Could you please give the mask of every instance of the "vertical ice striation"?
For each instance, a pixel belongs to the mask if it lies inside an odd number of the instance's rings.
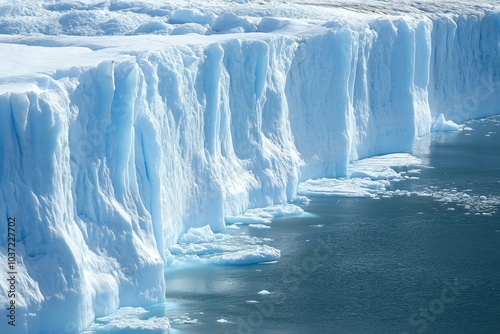
[[[431,35],[432,23],[427,19],[402,18],[394,20],[379,19],[359,28],[333,22],[326,25],[332,30],[323,35],[311,37],[301,44],[292,64],[288,84],[288,96],[290,101],[291,123],[297,148],[305,164],[302,168],[302,179],[322,177],[345,177],[349,161],[378,154],[411,150],[414,137],[428,133],[432,122],[428,99]]]
[[[6,130],[2,134],[1,186],[0,199],[4,218],[16,217],[18,268],[16,330],[26,333],[26,326],[33,332],[72,332],[83,329],[97,316],[109,313],[119,306],[158,302],[164,299],[163,261],[158,255],[151,227],[151,220],[138,195],[135,173],[120,173],[125,168],[134,166],[127,161],[131,153],[119,151],[134,148],[130,144],[125,148],[121,145],[127,141],[126,134],[131,132],[131,122],[112,120],[112,114],[128,108],[112,108],[119,86],[115,87],[112,63],[107,62],[79,76],[80,83],[66,82],[67,86],[48,78],[43,83],[44,93],[6,94],[1,97],[1,122]],[[108,156],[107,148],[114,149],[119,157]],[[120,138],[113,137],[113,131],[120,134]],[[6,280],[6,272],[2,271],[2,280]],[[77,89],[71,89],[70,84],[75,84]],[[3,250],[2,259],[7,263]],[[114,127],[110,132],[105,127]]]
[[[378,154],[411,150],[414,138],[427,134],[440,113],[456,121],[498,113],[500,72],[499,42],[500,15],[488,12],[481,16],[393,17],[349,24],[334,21],[323,24],[321,32],[303,38],[273,35],[241,35],[205,45],[164,46],[155,51],[136,52],[129,61],[105,62],[94,68],[76,68],[58,74],[58,79],[46,76],[37,77],[39,92],[7,93],[0,96],[0,211],[5,222],[11,215],[17,218],[18,286],[18,332],[75,332],[83,330],[97,316],[108,314],[120,306],[143,305],[164,301],[165,288],[163,268],[170,258],[169,248],[187,228],[209,225],[216,231],[224,229],[223,216],[238,214],[249,208],[286,202],[296,195],[297,182],[308,178],[345,176],[349,161]],[[6,263],[6,239],[0,241],[0,263]],[[2,283],[0,294],[3,306],[8,294]],[[0,224],[0,235],[6,235],[6,224]],[[3,283],[8,278],[2,269],[0,279]]]
[[[500,37],[498,33],[500,26],[500,15],[496,13],[485,13],[481,15],[471,15],[457,16],[452,18],[447,16],[435,19],[432,32],[431,75],[431,81],[432,85],[429,90],[429,102],[435,117],[441,112],[448,118],[459,122],[472,117],[482,117],[497,114],[500,101],[498,90],[500,86]]]

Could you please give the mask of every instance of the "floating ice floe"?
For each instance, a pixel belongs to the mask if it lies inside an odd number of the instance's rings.
[[[368,179],[354,178],[356,179],[338,179],[320,178],[322,179],[308,180],[300,184],[298,188],[299,193],[310,196],[341,197],[374,197],[379,193],[385,191],[390,182],[385,180],[379,180],[375,181]]]
[[[94,326],[99,327],[99,331],[109,332],[114,331],[136,331],[162,333],[168,333],[170,329],[170,322],[168,318],[164,317],[147,317],[148,311],[141,307],[123,307],[108,316],[97,318]]]
[[[349,166],[348,178],[330,179],[326,178],[314,180],[308,180],[299,184],[298,190],[299,194],[310,196],[376,198],[390,198],[396,196],[408,196],[431,197],[435,200],[447,204],[454,204],[468,211],[477,215],[490,216],[496,213],[496,209],[500,204],[500,197],[496,196],[474,195],[468,193],[473,190],[467,189],[460,192],[457,188],[445,189],[440,189],[436,187],[429,187],[419,191],[395,190],[389,190],[388,186],[393,182],[419,178],[414,176],[421,172],[421,168],[413,168],[406,171],[397,172],[394,168],[421,166],[421,160],[409,154],[389,154],[356,161]],[[448,207],[446,211],[455,211],[454,207]]]
[[[280,258],[280,250],[263,243],[266,241],[272,241],[272,239],[264,239],[242,235],[232,235],[224,233],[214,233],[208,225],[197,228],[191,228],[181,237],[176,245],[172,246],[170,251],[175,258],[172,263],[173,265],[183,262],[191,262],[210,263],[220,265],[241,265],[261,263],[276,261]]]
[[[429,187],[421,191],[409,192],[388,192],[389,197],[393,195],[399,196],[404,195],[409,196],[432,197],[433,199],[446,205],[450,205],[454,204],[459,207],[463,207],[467,211],[473,213],[485,215],[492,215],[496,213],[496,209],[500,204],[500,197],[496,196],[489,196],[468,194],[471,190],[460,191],[456,188],[446,189],[441,189],[434,187]]]
[[[293,204],[297,204],[308,205],[310,203],[310,199],[306,196],[297,196],[290,202]]]
[[[347,177],[338,179],[324,178],[313,180],[308,180],[299,184],[298,191],[299,195],[312,196],[341,197],[376,198],[388,191],[387,187],[393,182],[417,177],[405,175],[410,174],[414,175],[420,173],[421,169],[412,169],[407,172],[397,172],[393,167],[406,167],[410,166],[421,165],[421,160],[409,154],[402,153],[391,154],[363,159],[350,164]]]
[[[240,229],[240,225],[239,227],[240,224],[229,224],[231,225],[226,225],[226,229],[231,229],[229,230],[233,229],[235,230]]]
[[[239,251],[231,252],[225,254],[214,256],[210,258],[210,262],[215,264],[226,265],[242,265],[268,262],[275,261],[280,258],[280,250],[270,246],[266,245],[259,245],[259,246],[247,248]]]
[[[237,223],[250,225],[251,224],[270,224],[273,218],[277,217],[281,217],[298,216],[303,214],[304,210],[298,206],[294,204],[284,204],[282,205],[275,205],[262,208],[257,208],[248,210],[243,214],[236,216],[226,216],[225,220],[227,224],[233,224]],[[306,200],[305,199],[301,197],[302,200]]]
[[[267,229],[272,228],[268,225],[262,224],[249,224],[248,227],[258,229]]]
[[[172,322],[178,324],[196,324],[198,323],[198,319],[192,319],[188,316],[186,315],[184,315],[177,318],[172,319]]]

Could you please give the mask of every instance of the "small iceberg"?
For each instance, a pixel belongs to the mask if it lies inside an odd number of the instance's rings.
[[[454,122],[450,120],[446,120],[444,115],[440,114],[438,118],[432,128],[432,132],[448,132],[457,131],[461,130],[461,129],[460,125],[459,125]]]
[[[264,244],[265,241],[273,241],[269,239],[253,237],[242,235],[232,235],[225,233],[214,233],[208,225],[200,227],[191,228],[183,235],[179,239],[177,244],[173,245],[169,250],[174,257],[172,264],[189,262],[194,263],[210,263],[218,265],[243,265],[276,262],[279,259],[281,254],[279,249]],[[254,228],[267,228],[267,224],[262,226],[251,226]]]

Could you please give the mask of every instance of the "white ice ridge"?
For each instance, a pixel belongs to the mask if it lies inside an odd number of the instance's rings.
[[[225,229],[225,217],[237,217],[249,209],[286,203],[296,198],[298,182],[310,179],[347,176],[349,162],[370,156],[411,150],[413,138],[428,134],[440,114],[456,123],[497,113],[500,104],[499,1],[477,6],[475,1],[420,2],[340,1],[308,5],[250,1],[226,2],[179,1],[175,6],[151,0],[0,1],[0,10],[0,172],[0,235],[7,235],[7,218],[16,216],[17,292],[15,329],[0,321],[0,332],[19,333],[81,332],[97,317],[104,316],[122,306],[141,306],[165,300],[164,267],[179,236],[191,229],[208,225],[215,234]],[[5,309],[9,299],[7,285],[0,284],[0,308]],[[0,238],[0,263],[7,263],[7,238]],[[0,281],[7,282],[7,272],[0,269]]]
[[[389,15],[438,16],[448,12],[454,15],[480,15],[486,11],[496,10],[500,4],[498,0],[479,1],[467,0],[442,0],[438,2],[431,0],[413,1],[409,0],[387,1],[343,0],[293,0],[289,1],[271,0],[243,0],[231,1],[179,0],[175,1],[163,0],[61,0],[57,1],[49,0],[24,1],[2,0],[0,4],[0,34],[86,35],[91,36],[114,35],[151,34],[176,35],[188,33],[205,34],[216,34],[228,32],[241,32],[268,31],[272,29],[282,28],[282,24],[273,23],[269,24],[268,18],[289,18],[305,20],[328,20],[341,11],[343,16],[354,16],[360,13],[367,15]]]

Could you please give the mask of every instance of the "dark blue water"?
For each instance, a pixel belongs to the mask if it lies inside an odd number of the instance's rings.
[[[148,308],[148,316],[166,316],[170,319],[173,333],[191,334],[232,333],[354,333],[500,333],[500,116],[486,120],[474,121],[468,124],[473,130],[454,133],[436,134],[416,142],[413,154],[422,159],[427,168],[422,168],[418,178],[395,183],[391,188],[410,191],[412,196],[392,196],[379,199],[315,198],[303,209],[316,216],[275,219],[270,229],[260,230],[244,228],[236,232],[274,240],[267,243],[281,250],[279,263],[245,266],[207,266],[167,268],[166,273],[168,303]],[[260,290],[269,290],[269,295],[258,295]]]
[[[500,212],[498,207],[500,195],[500,116],[491,119],[471,122],[472,131],[434,135],[416,143],[413,154],[422,159],[429,168],[422,168],[418,179],[395,183],[394,188],[417,192],[426,189],[437,193],[437,197],[397,196],[379,199],[315,198],[304,209],[317,217],[276,219],[271,229],[261,230],[248,229],[247,234],[275,239],[270,244],[283,252],[280,261],[274,264],[237,267],[204,267],[166,270],[167,295],[171,305],[166,312],[171,319],[197,319],[198,323],[186,324],[181,321],[172,322],[173,332],[186,333],[481,333],[500,333]],[[468,195],[477,200],[443,202],[438,199],[459,193]],[[256,294],[263,289],[270,291],[269,295]],[[216,319],[226,319],[228,323],[218,323]],[[250,299],[260,303],[246,303]]]

